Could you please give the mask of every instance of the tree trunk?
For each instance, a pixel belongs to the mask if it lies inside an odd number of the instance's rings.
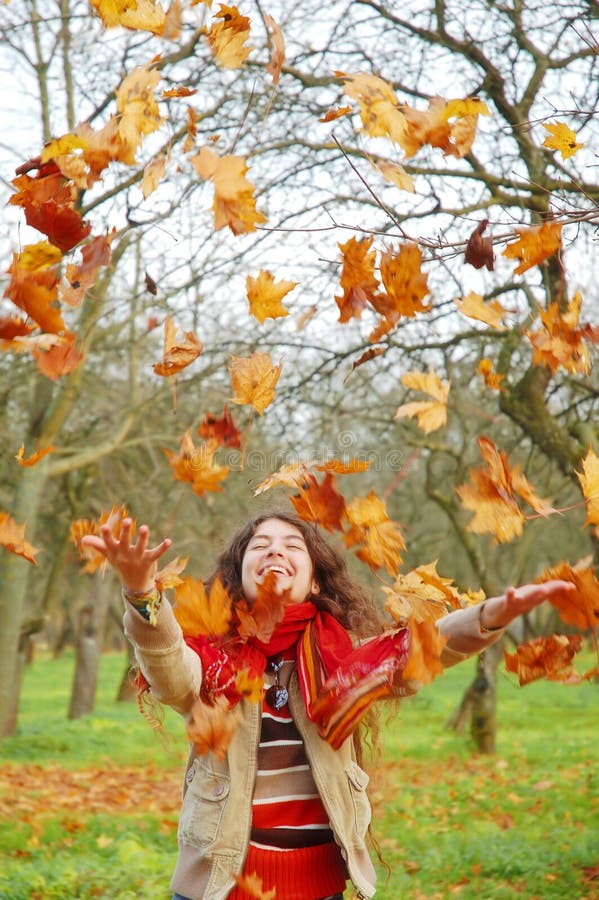
[[[79,612],[79,620],[76,638],[75,652],[75,666],[68,718],[75,719],[93,712],[95,701],[99,663],[101,655],[103,628],[106,611],[106,591],[99,572],[93,576],[91,588],[85,603]]]

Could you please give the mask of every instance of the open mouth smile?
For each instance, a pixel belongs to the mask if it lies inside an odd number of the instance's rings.
[[[258,576],[260,577],[272,572],[286,576],[291,576],[292,572],[287,569],[283,566],[279,564],[268,564],[259,569]]]

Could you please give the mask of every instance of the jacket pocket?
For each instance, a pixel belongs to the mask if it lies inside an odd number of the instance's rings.
[[[184,797],[179,820],[178,832],[179,840],[197,847],[205,847],[213,842],[217,836],[230,790],[230,778],[228,774],[215,772],[196,758],[186,777],[187,787]]]
[[[367,793],[367,788],[369,781],[369,775],[355,763],[351,762],[346,768],[350,791],[353,804],[355,821],[355,826],[357,833],[362,839],[365,837],[371,818],[371,808]]]

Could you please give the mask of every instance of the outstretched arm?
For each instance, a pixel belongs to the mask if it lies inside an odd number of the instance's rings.
[[[482,605],[479,619],[482,630],[504,629],[515,618],[530,611],[546,600],[550,600],[552,596],[575,590],[575,585],[571,582],[556,579],[540,583],[528,584],[517,587],[511,587],[502,595],[487,599]]]
[[[133,592],[141,592],[150,591],[154,586],[154,577],[156,573],[158,559],[170,548],[172,541],[167,537],[154,547],[148,547],[149,537],[149,528],[144,525],[140,526],[137,540],[132,541],[132,519],[126,517],[122,523],[121,532],[118,539],[113,536],[109,527],[105,525],[100,528],[101,536],[87,535],[82,538],[82,543],[93,548],[102,554],[118,574],[124,587]]]

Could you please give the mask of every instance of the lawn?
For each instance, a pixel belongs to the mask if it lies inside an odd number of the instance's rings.
[[[373,768],[372,793],[375,809],[375,832],[390,875],[380,868],[381,880],[377,900],[431,900],[454,897],[482,900],[519,897],[529,900],[599,898],[599,810],[597,732],[599,685],[586,683],[571,688],[542,681],[521,689],[507,673],[500,676],[498,753],[492,757],[476,756],[466,737],[446,730],[443,726],[469,680],[473,664],[467,663],[447,672],[415,698],[403,703],[384,728],[382,757]],[[181,722],[166,710],[163,733],[157,732],[132,703],[113,703],[125,660],[119,655],[104,655],[95,715],[74,722],[65,719],[74,660],[69,654],[55,661],[41,656],[26,671],[18,734],[0,745],[0,898],[13,900],[93,898],[167,900],[176,849],[176,822],[186,745]]]

